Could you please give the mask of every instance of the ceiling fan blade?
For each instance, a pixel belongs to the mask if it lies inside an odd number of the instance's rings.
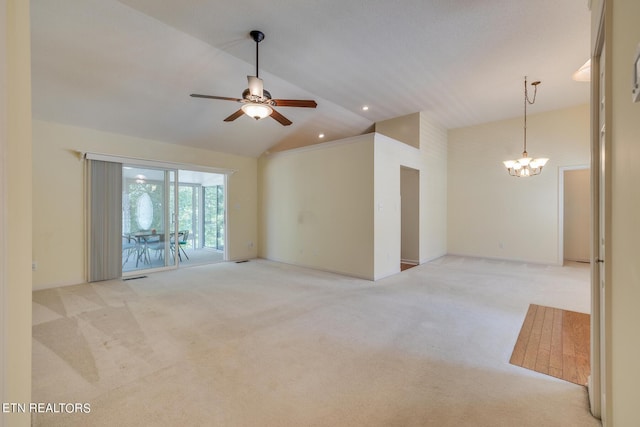
[[[279,99],[275,99],[271,101],[274,102],[276,106],[285,107],[298,107],[317,108],[317,103],[313,100],[301,100]]]
[[[284,126],[288,126],[292,124],[292,122],[274,109],[271,114],[270,116]]]
[[[247,76],[249,89],[251,95],[261,98],[263,97],[263,80],[258,77],[254,76]]]
[[[240,109],[238,110],[223,120],[226,122],[230,122],[235,120],[244,114],[244,110]]]
[[[192,97],[201,98],[213,99],[222,100],[226,100],[240,102],[243,100],[237,98],[225,97],[208,95],[194,94],[189,95]]]

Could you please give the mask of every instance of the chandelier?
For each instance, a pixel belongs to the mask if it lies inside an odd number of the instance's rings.
[[[531,83],[534,88],[533,100],[529,100],[527,88],[527,78],[525,75],[524,82],[524,147],[522,157],[516,160],[508,160],[503,162],[510,176],[523,177],[533,176],[540,174],[544,165],[548,162],[549,158],[532,158],[528,156],[527,149],[527,104],[534,105],[537,92],[537,86],[542,82],[536,81]]]

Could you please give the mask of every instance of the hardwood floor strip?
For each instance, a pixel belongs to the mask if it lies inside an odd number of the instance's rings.
[[[536,314],[531,332],[526,349],[525,356],[522,366],[528,369],[535,370],[535,367],[539,349],[542,329],[546,308],[541,306],[537,306]]]
[[[401,263],[401,272],[417,266],[417,264],[407,263]]]
[[[536,361],[535,370],[542,373],[549,374],[551,345],[552,337],[553,319],[556,309],[552,308],[547,308],[545,309],[538,354]]]
[[[573,348],[575,372],[571,372],[575,379],[575,383],[586,384],[590,370],[590,320],[589,315],[575,312],[567,312],[565,317],[566,329],[570,330],[569,338]]]
[[[562,367],[563,363],[562,354],[562,340],[563,310],[556,309],[554,310],[552,334],[551,339],[551,350],[549,368],[549,375],[560,378],[562,377]]]
[[[590,315],[532,304],[529,307],[509,363],[569,381],[581,385],[585,385],[590,373]]]
[[[510,361],[510,363],[518,366],[522,366],[530,334],[537,309],[537,305],[531,304],[528,309],[525,319],[514,348]]]

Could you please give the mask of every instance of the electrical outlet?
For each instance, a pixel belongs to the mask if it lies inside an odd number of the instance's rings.
[[[36,261],[32,261],[32,271],[36,271],[37,269],[37,263]]]

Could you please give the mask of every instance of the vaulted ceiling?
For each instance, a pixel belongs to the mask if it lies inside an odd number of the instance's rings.
[[[586,0],[327,0],[323,1],[271,0],[214,1],[210,0],[31,0],[33,118],[254,157],[266,151],[317,143],[319,133],[325,134],[325,142],[370,131],[375,122],[423,110],[447,129],[521,116],[524,75],[542,81],[536,104],[529,109],[530,114],[589,102],[589,87],[570,78],[589,56],[590,18]],[[191,92],[239,98],[247,86],[246,75],[255,75],[255,44],[248,33],[255,28],[267,34],[260,46],[260,75],[273,98],[316,99],[319,108],[277,108],[294,123],[286,128],[270,118],[258,121],[244,116],[228,124],[222,120],[240,107],[234,102],[190,98]]]

